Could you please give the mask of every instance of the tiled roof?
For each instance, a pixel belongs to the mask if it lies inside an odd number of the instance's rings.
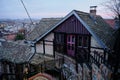
[[[104,43],[107,47],[113,49],[114,44],[115,40],[115,30],[112,29],[104,20],[101,16],[96,15],[96,17],[94,18],[88,13],[77,11],[75,9],[75,11],[82,20],[89,26],[91,31]]]
[[[32,31],[28,34],[26,39],[31,41],[36,39],[43,35],[44,34],[49,30],[57,23],[63,18],[42,18],[39,23],[40,24],[36,25],[36,27],[32,30],[34,31]]]
[[[5,60],[16,63],[23,63],[28,61],[29,59],[33,54],[32,52],[31,54],[31,48],[30,47],[26,45],[22,45],[16,44],[12,42],[8,42],[4,41],[2,43],[1,41],[0,50],[0,60]]]
[[[114,30],[115,27],[115,20],[113,19],[104,19]]]

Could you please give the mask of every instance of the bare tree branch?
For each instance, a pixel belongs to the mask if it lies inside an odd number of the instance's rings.
[[[120,0],[110,0],[104,4],[103,5],[113,13],[114,13],[114,16],[118,18],[120,18],[119,16],[120,14]]]

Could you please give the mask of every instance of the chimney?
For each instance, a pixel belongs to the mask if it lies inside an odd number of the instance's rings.
[[[96,16],[96,12],[98,12],[96,10],[97,6],[90,6],[90,15],[94,17]]]

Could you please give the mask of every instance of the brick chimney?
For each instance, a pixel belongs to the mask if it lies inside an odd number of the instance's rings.
[[[97,6],[90,6],[90,15],[94,17],[96,16],[96,12],[98,12],[96,10]]]

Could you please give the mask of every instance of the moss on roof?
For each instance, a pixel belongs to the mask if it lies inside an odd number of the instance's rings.
[[[29,57],[33,55],[33,53],[31,53],[31,48],[29,46],[25,45],[20,45],[12,42],[8,42],[4,41],[5,42],[1,42],[0,51],[0,60],[5,60],[16,63],[23,63],[28,61]]]

